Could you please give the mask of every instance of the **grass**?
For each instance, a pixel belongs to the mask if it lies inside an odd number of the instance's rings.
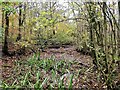
[[[63,60],[55,60],[57,59],[53,56],[50,57],[52,58],[47,58],[43,59],[40,57],[40,53],[33,55],[27,59],[23,60],[24,59],[18,60],[16,60],[13,67],[11,72],[9,73],[9,77],[3,79],[2,83],[0,86],[0,88],[6,89],[11,88],[19,89],[20,88],[28,89],[29,88],[34,88],[35,90],[50,89],[50,90],[54,89],[63,90],[66,88],[69,90],[73,89],[74,88],[88,89],[93,88],[98,88],[98,89],[103,87],[103,83],[100,83],[99,80],[101,80],[101,76],[100,78],[96,71],[93,71],[92,67],[88,67],[82,66],[81,65],[79,61]]]
[[[73,79],[77,78],[74,76],[78,76],[79,75],[78,71],[73,71],[71,67],[72,65],[76,63],[77,62],[62,60],[56,60],[54,56],[50,57],[52,58],[41,59],[40,54],[35,54],[26,60],[16,60],[15,65],[13,69],[12,73],[10,77],[4,80],[3,81],[1,87],[5,89],[6,88],[35,88],[36,90],[40,89],[51,88],[49,89],[56,88],[60,89],[68,88],[70,90],[73,88]],[[80,69],[79,67],[78,69]]]

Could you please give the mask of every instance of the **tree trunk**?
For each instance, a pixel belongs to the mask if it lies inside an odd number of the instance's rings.
[[[24,15],[23,13],[24,21],[23,19],[24,25],[24,37],[25,39],[25,35],[26,23],[26,10],[27,6],[25,5],[27,5],[25,1],[24,6]]]
[[[50,9],[51,15],[50,13],[51,19],[52,21],[53,17],[54,12],[53,8],[56,3],[57,2],[54,3],[50,2]],[[54,23],[52,23],[53,35],[55,35]]]
[[[21,31],[22,21],[22,17],[21,19],[22,15],[22,4],[20,2],[19,9],[19,31],[18,36],[16,40],[17,41],[19,41],[21,38]]]
[[[118,1],[118,5],[119,17],[119,25],[120,23],[120,1]]]
[[[4,15],[5,17],[4,13],[5,15],[4,11],[4,7],[2,5],[2,33],[1,31],[2,35],[2,42],[3,40],[3,34],[4,32],[3,33],[4,29]],[[4,4],[3,2],[2,4]]]
[[[9,23],[9,16],[7,11],[6,10],[5,15],[6,24],[5,27],[5,36],[4,34],[5,38],[4,36],[4,42],[3,49],[2,50],[5,55],[6,55],[10,54],[8,52],[8,35]]]
[[[118,20],[119,25],[118,36],[118,48],[120,48],[120,1],[118,1],[118,5],[119,15],[119,22]],[[118,50],[118,54],[120,55],[120,50]]]
[[[4,27],[4,11],[2,6],[2,30]]]

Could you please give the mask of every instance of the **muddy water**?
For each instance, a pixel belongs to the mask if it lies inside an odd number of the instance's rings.
[[[68,46],[70,47],[65,47],[55,48],[51,48],[44,50],[46,51],[41,53],[41,58],[51,58],[49,57],[53,56],[57,59],[59,60],[63,59],[67,60],[78,61],[86,65],[91,65],[92,63],[92,58],[88,55],[84,55],[79,52],[77,52],[74,46]]]

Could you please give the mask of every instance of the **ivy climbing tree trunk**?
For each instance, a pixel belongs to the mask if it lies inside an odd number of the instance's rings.
[[[88,12],[89,18],[91,20],[88,20],[89,25],[90,37],[90,43],[91,41],[90,46],[95,49],[91,49],[92,52],[91,53],[92,57],[94,57],[93,63],[97,68],[98,66],[97,60],[98,62],[97,58],[98,60],[97,56],[96,47],[96,43],[95,34],[96,36],[95,31],[97,30],[96,21],[94,17],[95,17],[95,12],[96,10],[95,3],[92,2],[86,3],[86,7]]]
[[[104,24],[104,47],[105,59],[106,69],[106,73],[108,73],[108,55],[107,42],[107,37],[106,39],[107,35],[107,17],[106,16],[107,6],[106,2],[103,2],[103,10]]]

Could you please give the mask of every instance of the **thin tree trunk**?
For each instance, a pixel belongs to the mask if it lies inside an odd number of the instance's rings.
[[[51,19],[52,21],[53,17],[54,12],[53,8],[56,3],[57,2],[54,3],[50,2],[50,9],[51,15],[50,13]],[[52,23],[53,35],[55,35],[54,23]]]
[[[19,41],[21,38],[21,31],[22,21],[22,17],[21,19],[22,15],[22,4],[20,2],[19,9],[19,31],[18,36],[16,40],[17,41]]]
[[[119,22],[118,20],[119,25],[119,29],[117,33],[118,35],[118,48],[120,48],[120,0],[118,3],[119,16]],[[120,56],[120,49],[117,51],[119,51],[118,53]]]
[[[4,7],[2,5],[2,40],[3,42],[3,37],[4,25],[4,15],[5,17],[4,13],[5,15],[4,11]],[[3,3],[2,2],[2,4],[3,4]]]
[[[5,55],[6,55],[10,54],[8,52],[8,35],[9,23],[9,19],[8,12],[6,10],[5,17],[6,22],[5,31],[5,36],[4,34],[5,38],[4,36],[4,42],[3,49],[2,50]]]
[[[25,39],[25,35],[26,23],[26,11],[27,5],[25,1],[24,6],[24,12],[23,17],[24,21],[23,19],[24,25],[24,37]]]
[[[119,0],[118,4],[119,16],[119,26],[120,24],[120,2]]]
[[[4,11],[2,6],[2,28],[4,28]]]

